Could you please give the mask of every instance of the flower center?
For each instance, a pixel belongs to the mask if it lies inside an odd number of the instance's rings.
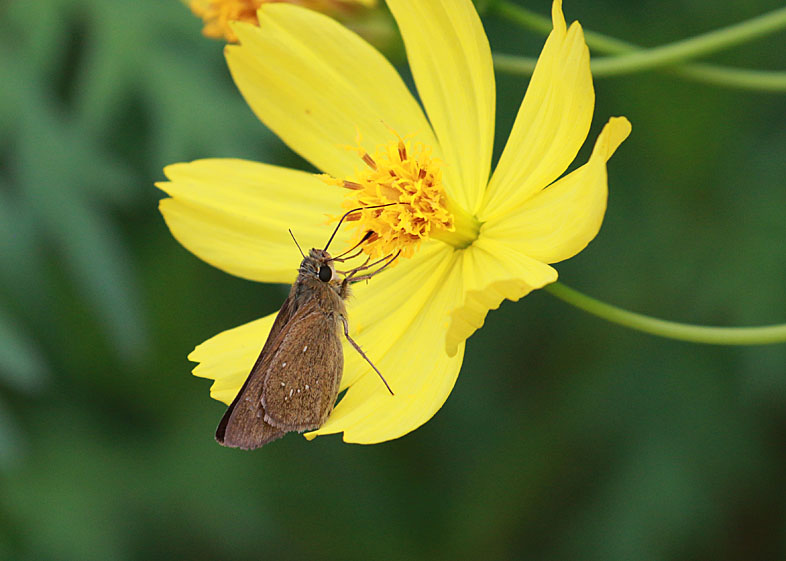
[[[441,160],[432,156],[432,149],[422,143],[400,139],[380,148],[372,155],[361,148],[356,149],[365,166],[350,180],[327,179],[329,183],[338,185],[350,191],[343,204],[346,209],[390,205],[383,208],[366,208],[347,217],[347,221],[356,222],[356,233],[353,245],[369,236],[363,244],[363,250],[373,258],[380,258],[400,251],[402,257],[411,257],[423,240],[433,237],[458,248],[467,247],[477,238],[480,224],[462,209],[456,207],[447,197],[442,183]]]

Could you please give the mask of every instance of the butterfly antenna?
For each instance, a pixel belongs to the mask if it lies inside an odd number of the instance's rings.
[[[328,241],[324,249],[326,251],[336,234],[338,230],[345,218],[351,214],[362,210],[380,208],[396,205],[401,203],[395,202],[397,203],[390,203],[382,205],[369,206],[365,207],[359,207],[351,210],[347,212],[342,216],[333,232]],[[366,235],[369,236],[368,232]]]
[[[288,229],[289,232],[292,238],[299,250],[303,258],[305,259],[305,255],[303,254],[302,250],[293,233],[291,229]]]

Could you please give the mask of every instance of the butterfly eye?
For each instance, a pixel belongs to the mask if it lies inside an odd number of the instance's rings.
[[[329,282],[332,278],[333,274],[331,268],[326,265],[321,265],[319,271],[318,276],[321,281],[325,282]]]

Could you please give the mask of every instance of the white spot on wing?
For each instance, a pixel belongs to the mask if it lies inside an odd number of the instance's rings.
[[[303,352],[304,354],[307,351],[308,347],[308,345],[306,345],[305,347],[304,345]]]

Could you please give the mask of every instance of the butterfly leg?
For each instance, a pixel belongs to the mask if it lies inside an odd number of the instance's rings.
[[[344,316],[339,316],[342,322],[345,336],[347,339],[357,351],[371,366],[378,375],[383,382],[387,388],[391,395],[395,395],[387,382],[382,374],[370,360],[362,350],[358,344],[351,338],[349,334],[348,323]]]
[[[400,250],[394,255],[389,255],[373,263],[359,267],[349,272],[349,273],[345,278],[346,281],[356,282],[369,279],[378,274],[397,259],[401,252]],[[380,268],[370,273],[356,277],[353,275],[362,270],[369,269],[386,260],[388,260]]]

